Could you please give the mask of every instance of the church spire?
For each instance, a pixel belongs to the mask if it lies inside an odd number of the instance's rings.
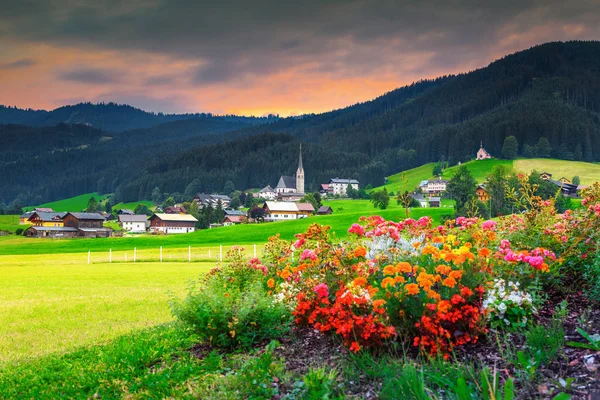
[[[302,152],[302,144],[300,143],[299,160],[298,170],[303,170]]]
[[[302,145],[300,144],[299,158],[299,162],[298,167],[296,174],[296,192],[299,193],[304,193],[305,187],[305,181],[303,165],[302,156]]]
[[[480,144],[480,148],[483,148],[483,145],[481,140]]]

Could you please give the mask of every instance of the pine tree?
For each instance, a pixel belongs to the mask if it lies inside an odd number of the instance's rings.
[[[511,160],[516,158],[518,154],[518,142],[515,136],[509,136],[505,138],[502,150],[502,154],[505,159],[507,159]]]

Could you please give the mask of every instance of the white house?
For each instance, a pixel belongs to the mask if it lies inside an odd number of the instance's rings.
[[[314,211],[314,207],[309,203],[279,202],[266,201],[263,207],[265,210],[265,221],[275,221],[301,219],[310,216]]]
[[[431,194],[439,194],[445,191],[447,187],[448,181],[440,179],[436,179],[438,180],[431,180],[427,181],[426,193]]]
[[[275,200],[277,196],[277,194],[273,188],[269,185],[268,185],[262,189],[257,193],[256,192],[255,197],[261,198],[267,200]]]
[[[357,180],[353,179],[331,178],[328,184],[328,188],[333,195],[347,196],[347,189],[349,184],[354,190],[359,190],[359,183]]]
[[[150,231],[156,233],[177,234],[193,232],[195,231],[195,224],[198,220],[191,215],[185,214],[154,214],[150,219]]]
[[[118,221],[123,230],[136,233],[146,232],[147,219],[147,215],[139,215],[120,214],[118,217]]]

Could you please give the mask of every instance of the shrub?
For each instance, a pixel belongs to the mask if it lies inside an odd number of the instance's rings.
[[[279,338],[288,331],[292,318],[288,308],[268,294],[268,289],[264,283],[264,272],[255,262],[245,263],[240,249],[235,249],[227,256],[233,261],[225,267],[212,270],[206,277],[190,287],[188,294],[182,302],[172,301],[172,308],[174,315],[193,328],[200,338],[216,346],[229,348],[238,346],[247,347],[264,340]]]
[[[15,232],[16,235],[22,235],[24,231],[24,229],[22,228],[17,228]]]

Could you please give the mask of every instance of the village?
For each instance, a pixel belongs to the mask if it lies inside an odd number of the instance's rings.
[[[31,225],[23,233],[26,237],[41,238],[103,238],[128,234],[186,234],[198,230],[198,219],[188,211],[182,203],[162,208],[158,206],[151,215],[137,214],[131,209],[120,209],[113,213],[95,212],[56,211],[50,208],[39,207],[21,215],[19,221],[21,225]],[[305,174],[302,156],[302,149],[300,144],[297,170],[295,176],[281,176],[275,188],[268,185],[252,194],[260,206],[245,210],[240,207],[232,207],[232,200],[228,195],[197,193],[191,202],[199,210],[206,208],[214,210],[222,210],[222,219],[209,224],[208,229],[251,223],[289,221],[322,215],[330,215],[334,212],[331,206],[321,205],[306,201],[305,184]],[[449,181],[440,176],[436,179],[422,180],[409,196],[422,208],[443,208],[442,199],[446,194]],[[359,191],[359,180],[335,177],[319,186],[318,199],[338,199],[348,198],[350,191]],[[587,186],[574,184],[566,176],[555,180],[550,172],[541,172],[540,178],[558,187],[564,196],[575,197]],[[490,200],[486,182],[477,185],[476,194],[477,200],[484,203]],[[492,155],[485,150],[482,143],[475,156],[476,161],[491,159]],[[119,229],[113,229],[115,222]]]

